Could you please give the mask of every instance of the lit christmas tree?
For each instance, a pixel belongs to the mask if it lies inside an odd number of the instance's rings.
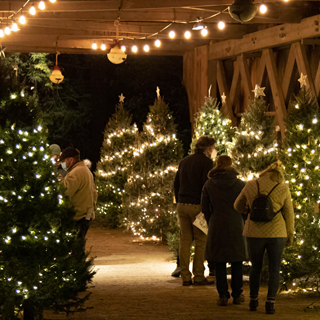
[[[126,205],[127,211],[124,220],[125,225],[132,230],[134,234],[144,239],[165,240],[166,234],[176,228],[176,209],[173,203],[173,183],[178,164],[183,155],[182,143],[176,137],[176,125],[167,104],[165,104],[157,90],[158,97],[153,105],[152,105],[142,132],[136,142],[133,161],[132,170],[125,188],[128,195]]]
[[[240,173],[241,178],[244,180],[250,180],[258,176],[258,173],[265,169],[269,165],[277,160],[278,148],[278,143],[277,143],[273,117],[268,116],[264,113],[268,110],[265,101],[261,96],[265,95],[263,92],[264,89],[256,85],[255,91],[255,97],[248,110],[242,114],[241,122],[236,131],[235,145],[232,151],[233,163]]]
[[[88,295],[81,299],[77,297],[77,293],[85,288],[88,281],[92,279],[94,273],[91,269],[92,265],[92,259],[87,260],[87,255],[83,249],[83,241],[78,239],[73,219],[74,211],[60,189],[51,161],[46,138],[47,134],[36,117],[37,111],[34,101],[25,93],[20,95],[12,94],[11,98],[3,99],[0,105],[0,243],[0,302],[2,319],[16,319],[15,315],[19,310],[24,309],[25,315],[30,314],[41,317],[43,310],[51,308],[65,312],[72,305],[75,309],[87,299]]]
[[[123,107],[124,97],[121,93],[119,104],[116,107],[116,111],[110,118],[105,130],[103,145],[101,149],[101,160],[97,165],[97,169],[95,174],[96,180],[96,186],[98,191],[97,214],[97,219],[101,224],[115,229],[119,223],[119,219],[122,209],[122,204],[124,193],[124,186],[127,180],[127,176],[128,166],[131,162],[133,154],[133,146],[137,129],[136,125],[131,125],[132,117]]]
[[[194,120],[194,133],[191,144],[191,152],[193,152],[196,143],[200,136],[205,135],[215,137],[216,141],[216,146],[217,156],[224,154],[230,154],[233,144],[234,130],[231,123],[231,120],[223,116],[219,109],[219,104],[216,98],[211,98],[209,92],[209,96],[205,98],[205,103],[196,114]]]
[[[320,148],[320,111],[317,102],[303,87],[294,99],[291,104],[286,121],[286,136],[283,145],[283,150],[281,154],[281,158],[285,168],[286,179],[291,191],[295,214],[295,233],[293,246],[286,248],[283,259],[282,272],[284,288],[289,288],[293,283],[293,290],[299,287],[304,289],[311,288],[318,291],[318,284],[320,276],[320,217],[318,205],[320,201],[320,162],[319,158]],[[305,85],[306,76],[301,75],[300,81],[305,81],[300,84]]]

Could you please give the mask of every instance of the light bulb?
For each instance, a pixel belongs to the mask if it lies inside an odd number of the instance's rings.
[[[266,13],[267,9],[266,5],[262,4],[261,4],[259,10],[261,11],[259,12],[263,14]]]
[[[0,38],[4,37],[4,32],[2,28],[0,30]]]
[[[126,51],[126,47],[127,46],[123,45],[122,44],[121,49],[124,53]]]
[[[19,30],[17,23],[13,22],[11,28],[11,30],[15,32]]]
[[[191,35],[191,32],[190,31],[186,31],[184,34],[184,35],[186,39],[190,39]]]
[[[93,42],[92,47],[92,49],[96,50],[97,49],[97,45],[96,42]]]
[[[171,39],[175,38],[175,31],[171,30],[173,31],[170,31],[169,36]]]
[[[36,10],[34,6],[35,5],[32,5],[29,11],[29,12],[31,15],[35,15],[36,14]]]
[[[135,45],[132,46],[132,51],[136,53],[138,50],[137,46]]]
[[[149,45],[146,44],[144,47],[144,51],[147,52],[149,52],[149,48],[150,50]]]
[[[218,28],[221,30],[223,30],[225,27],[225,23],[222,21],[221,20],[218,24]]]
[[[158,47],[162,46],[161,45],[161,42],[158,38],[155,42],[155,46]]]
[[[19,18],[19,23],[21,24],[25,24],[26,23],[26,19],[24,15],[22,13]]]
[[[201,31],[201,35],[203,36],[207,36],[208,32],[207,28],[203,28]]]
[[[44,10],[45,9],[45,5],[44,1],[40,1],[39,6],[38,5],[39,9]]]
[[[106,50],[106,46],[103,42],[101,45],[101,50],[104,50],[102,51]]]
[[[55,0],[49,0],[51,3],[55,3],[57,1]]]
[[[4,31],[5,33],[5,34],[9,35],[11,31],[9,27],[7,26]]]

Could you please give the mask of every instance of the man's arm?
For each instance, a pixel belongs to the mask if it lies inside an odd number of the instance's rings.
[[[174,187],[175,197],[176,203],[178,203],[178,197],[180,185],[179,172],[179,168],[178,170],[175,177],[174,183]]]
[[[66,194],[70,197],[71,197],[76,193],[79,188],[80,184],[79,178],[78,178],[70,173],[67,175],[66,175],[63,181],[66,188]]]

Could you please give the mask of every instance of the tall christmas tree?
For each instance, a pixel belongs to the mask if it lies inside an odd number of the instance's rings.
[[[101,149],[101,160],[97,165],[97,169],[95,174],[96,180],[96,186],[98,191],[97,214],[97,218],[102,225],[115,228],[119,225],[119,217],[122,211],[122,204],[124,193],[124,186],[127,180],[128,166],[131,162],[133,154],[133,146],[137,129],[136,125],[131,125],[132,117],[123,107],[124,97],[121,93],[119,104],[116,107],[116,111],[110,118],[105,130],[103,145]]]
[[[320,148],[320,111],[318,103],[305,88],[306,76],[301,75],[300,81],[302,88],[297,96],[295,96],[291,104],[286,121],[286,127],[287,129],[282,151],[281,158],[285,168],[286,179],[291,191],[295,214],[295,233],[293,246],[286,248],[283,260],[282,272],[284,287],[289,288],[288,283],[293,284],[293,289],[298,287],[309,288],[318,288],[318,284],[320,279],[320,216],[319,212],[320,192],[320,162],[319,158]]]
[[[231,120],[223,116],[223,115],[219,109],[219,104],[216,98],[210,97],[210,90],[209,92],[209,96],[205,98],[205,103],[195,115],[194,122],[194,132],[191,144],[191,152],[193,152],[196,143],[200,136],[205,135],[215,137],[216,141],[216,146],[217,156],[224,154],[229,154],[231,150],[234,134],[234,130],[231,124]]]
[[[264,113],[268,110],[265,101],[262,96],[266,96],[263,92],[264,89],[256,85],[255,91],[255,97],[250,105],[249,110],[243,113],[240,124],[236,131],[235,145],[232,151],[233,163],[240,173],[242,179],[249,180],[255,177],[272,162],[276,161],[278,152],[278,146],[273,117],[268,116]]]
[[[76,307],[83,303],[88,297],[81,299],[76,295],[93,278],[92,265],[92,259],[87,260],[87,255],[83,249],[83,241],[78,239],[73,219],[74,211],[64,196],[56,177],[51,161],[46,138],[47,134],[37,117],[37,109],[34,102],[25,91],[21,93],[12,93],[7,97],[2,96],[0,107],[0,244],[0,302],[2,319],[15,319],[15,313],[22,309],[28,314],[37,315],[41,318],[43,310],[51,308],[58,310],[66,310],[72,306]]]
[[[125,224],[132,230],[134,234],[143,238],[152,238],[156,240],[165,240],[166,234],[174,228],[176,228],[176,214],[175,204],[173,204],[173,183],[178,164],[183,155],[182,144],[176,137],[176,125],[167,105],[160,96],[159,90],[157,90],[158,97],[155,101],[154,105],[150,106],[150,111],[147,116],[147,120],[143,127],[143,131],[137,140],[134,155],[132,168],[125,189],[128,195],[126,205],[127,211],[124,220]]]

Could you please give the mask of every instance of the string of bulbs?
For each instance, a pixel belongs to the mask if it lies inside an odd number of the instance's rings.
[[[0,28],[0,38],[2,38],[8,35],[10,35],[11,31],[16,32],[20,30],[18,25],[16,21],[18,21],[23,26],[26,22],[26,18],[24,14],[23,15],[23,11],[30,2],[31,4],[31,0],[27,0],[21,8],[13,13],[6,17],[0,17],[1,21]],[[35,6],[33,1],[32,4],[28,11],[30,15],[35,15],[37,11],[36,7]],[[43,11],[44,10],[46,6],[45,1],[40,1],[38,5],[38,8]],[[3,27],[3,23],[5,19],[6,21],[6,25],[7,26]],[[54,3],[57,1],[55,0],[49,0],[49,2]],[[9,26],[9,21],[11,22],[11,26]],[[16,19],[17,16],[19,16],[17,20]]]
[[[222,11],[209,16],[205,18],[199,18],[194,21],[183,22],[183,24],[188,24],[195,23],[192,28],[192,31],[197,31],[199,30],[202,37],[206,37],[209,33],[207,26],[202,22],[204,21],[220,15],[228,11],[230,7],[228,7]],[[134,40],[146,40],[157,36],[172,25],[178,22],[174,22],[174,23],[170,23],[159,31],[157,32],[141,38],[132,38],[126,37],[126,39]],[[268,9],[266,5],[262,2],[259,7],[259,12],[264,15]],[[224,30],[226,26],[225,22],[221,19],[217,24],[218,30]],[[184,38],[188,40],[191,39],[192,35],[191,31],[188,30],[184,32]],[[161,40],[157,37],[154,42],[154,46],[158,49],[161,45]],[[176,32],[172,29],[168,34],[170,39],[174,39],[176,36]],[[138,46],[134,43],[131,47],[131,51],[134,53],[138,53]],[[148,44],[144,44],[142,49],[146,52],[150,52],[150,47]],[[101,43],[100,49],[104,52],[107,48],[104,42]],[[92,49],[97,50],[98,46],[95,40],[92,44]],[[127,48],[125,45],[121,45],[120,49],[125,53]],[[290,0],[283,0],[284,2],[288,2]]]

